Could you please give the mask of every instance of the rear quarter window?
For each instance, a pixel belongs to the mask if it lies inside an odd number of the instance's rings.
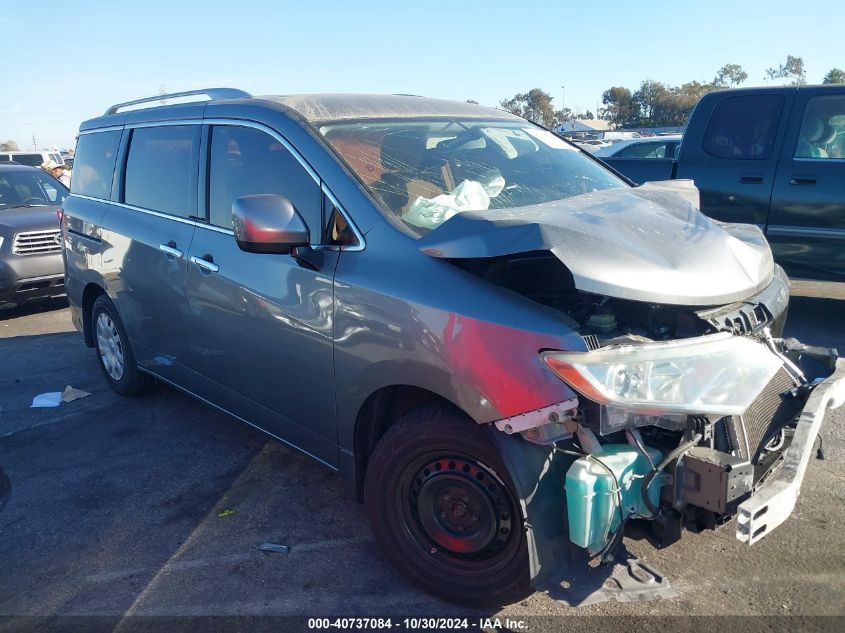
[[[749,95],[725,98],[717,104],[711,116],[704,134],[703,148],[707,153],[721,158],[745,160],[766,160],[772,155],[785,99],[780,95]]]
[[[121,134],[120,130],[106,131],[80,135],[77,145],[71,189],[71,193],[84,195],[105,200],[109,199],[117,152]]]

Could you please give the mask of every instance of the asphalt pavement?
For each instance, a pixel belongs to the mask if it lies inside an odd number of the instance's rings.
[[[270,439],[250,427],[164,386],[140,399],[121,399],[108,388],[94,357],[70,323],[68,308],[61,304],[0,313],[0,462],[12,480],[12,497],[0,516],[0,615],[376,615],[381,614],[458,615],[470,612],[434,599],[410,586],[384,561],[372,539],[362,508],[338,477],[307,457]],[[645,541],[627,540],[627,548],[667,575],[679,597],[647,603],[609,603],[573,609],[542,594],[483,615],[506,617],[592,615],[845,615],[845,407],[828,416],[822,432],[826,459],[811,461],[796,511],[783,526],[751,548],[735,539],[733,521],[719,530],[685,535],[679,543],[660,551]],[[805,342],[845,348],[845,300],[794,297],[787,332]],[[92,395],[52,410],[28,408],[35,394],[61,390],[69,384]],[[256,548],[266,542],[290,546],[288,553],[267,553]]]

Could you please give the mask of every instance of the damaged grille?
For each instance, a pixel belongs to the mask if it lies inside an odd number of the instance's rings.
[[[795,386],[795,382],[787,371],[781,368],[742,417],[731,418],[736,440],[736,445],[741,456],[756,464],[765,445],[775,433],[794,419],[803,403],[801,398],[794,397],[789,393]]]
[[[725,331],[742,336],[758,332],[771,323],[774,318],[765,306],[761,305],[743,305],[736,309],[725,312],[723,308],[712,311],[701,311],[696,313],[718,331]]]

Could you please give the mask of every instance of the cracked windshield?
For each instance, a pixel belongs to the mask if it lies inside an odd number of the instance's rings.
[[[459,212],[521,207],[563,199],[594,191],[626,186],[623,181],[581,154],[580,150],[548,131],[523,122],[434,120],[326,124],[319,129],[386,210],[400,218],[419,236],[433,229]]]

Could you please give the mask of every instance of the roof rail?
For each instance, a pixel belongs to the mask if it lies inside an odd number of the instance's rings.
[[[211,100],[224,99],[251,98],[251,94],[242,90],[230,88],[210,88],[173,93],[156,95],[151,97],[120,103],[111,106],[105,113],[105,115],[111,115],[117,113],[120,109],[136,105],[169,99],[197,95],[205,95]]]

